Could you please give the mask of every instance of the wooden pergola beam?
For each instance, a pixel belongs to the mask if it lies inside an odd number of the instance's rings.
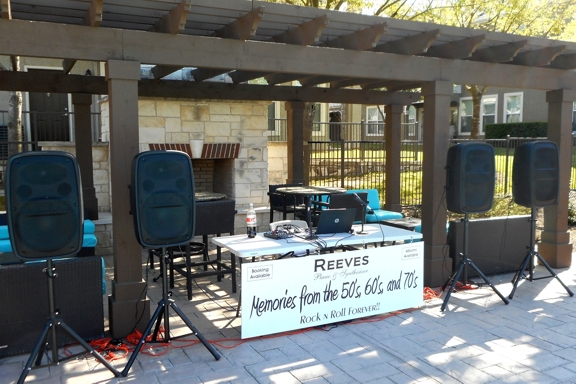
[[[312,45],[318,42],[323,30],[328,23],[328,15],[323,15],[277,35],[272,37],[270,41],[281,43],[299,45]]]
[[[479,45],[485,40],[486,36],[484,34],[472,37],[430,47],[424,55],[431,57],[436,57],[448,59],[464,59],[470,57]]]
[[[529,66],[541,67],[549,65],[558,55],[565,51],[566,47],[565,44],[561,46],[549,47],[540,49],[527,51],[518,53],[512,61],[513,64]]]
[[[497,63],[508,62],[512,60],[518,53],[528,42],[528,40],[523,40],[519,41],[476,50],[471,56],[470,59],[478,61]]]
[[[438,36],[440,32],[438,28],[433,30],[424,32],[381,44],[372,49],[373,51],[408,55],[416,55],[423,54],[431,45]]]
[[[340,102],[366,104],[386,104],[393,103],[407,105],[419,99],[419,93],[352,90],[336,90],[327,88],[236,84],[231,84],[215,82],[200,82],[173,80],[142,79],[138,82],[139,96],[145,97],[207,99],[282,101],[329,102]],[[44,70],[36,70],[29,72],[15,72],[0,71],[0,91],[17,91],[61,93],[84,93],[102,95],[108,94],[108,84],[103,76],[66,75],[56,71]]]
[[[554,60],[550,63],[550,68],[560,69],[567,70],[576,69],[576,53],[574,54],[563,54],[556,56]]]
[[[301,74],[305,76],[332,76],[344,78],[364,77],[368,75],[376,80],[394,80],[423,82],[449,78],[452,83],[467,83],[542,90],[565,89],[576,89],[576,72],[540,67],[529,67],[522,71],[509,64],[489,63],[467,60],[454,60],[363,51],[356,51],[352,57],[349,51],[341,49],[324,49],[317,47],[276,44],[249,40],[217,39],[201,36],[175,35],[105,28],[91,28],[75,25],[0,19],[0,35],[10,35],[11,39],[0,39],[0,52],[9,55],[94,61],[120,60],[127,59],[141,63],[207,68],[222,68],[228,70],[263,72],[267,74],[277,72]],[[57,37],[65,35],[74,36],[75,42],[73,47]]]
[[[377,44],[380,38],[385,32],[387,28],[387,23],[383,22],[355,32],[351,34],[343,36],[327,41],[320,46],[363,51],[374,48]]]
[[[256,30],[265,10],[266,7],[260,6],[240,17],[233,22],[214,32],[211,36],[244,41],[255,34]]]
[[[150,29],[151,32],[157,32],[175,35],[180,33],[185,30],[188,15],[191,9],[192,0],[181,0],[181,2],[173,8],[153,25]]]
[[[270,72],[247,71],[237,71],[239,70],[231,72],[230,71],[229,75],[233,82],[237,84],[240,83],[247,82],[247,81],[263,77],[270,74]]]
[[[312,76],[308,77],[302,78],[299,81],[302,86],[313,86],[326,83],[330,83],[341,79],[342,78],[331,76]]]

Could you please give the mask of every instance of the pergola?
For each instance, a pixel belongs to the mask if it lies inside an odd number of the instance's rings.
[[[461,28],[255,1],[238,0],[1,0],[0,55],[62,59],[62,73],[0,71],[0,90],[71,93],[75,107],[77,156],[84,174],[83,187],[87,207],[94,209],[89,112],[92,94],[108,94],[110,106],[110,153],[113,212],[114,266],[113,292],[109,299],[110,327],[114,338],[124,337],[134,328],[135,310],[145,313],[137,326],[147,325],[149,308],[141,266],[141,248],[135,239],[129,208],[130,163],[139,150],[138,113],[138,96],[209,99],[286,101],[288,116],[289,182],[304,180],[304,154],[307,149],[308,133],[304,131],[305,102],[324,102],[386,105],[386,209],[400,208],[400,128],[402,107],[419,99],[420,94],[402,91],[420,87],[425,101],[422,229],[425,245],[425,285],[439,286],[444,258],[446,212],[443,206],[446,152],[448,148],[450,98],[454,84],[473,84],[547,91],[549,138],[559,145],[561,175],[559,204],[545,208],[545,224],[539,251],[553,267],[570,266],[572,248],[567,230],[567,213],[571,158],[572,105],[576,97],[576,44]],[[69,75],[77,60],[105,63],[105,77]],[[166,76],[184,67],[191,68],[194,81],[161,80]],[[140,64],[153,65],[154,79],[140,79]],[[210,78],[227,73],[233,83],[212,82]],[[251,85],[244,82],[264,76],[268,85]],[[302,87],[281,85],[298,79]]]

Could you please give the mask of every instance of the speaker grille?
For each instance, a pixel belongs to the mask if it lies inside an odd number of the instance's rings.
[[[555,143],[548,141],[539,141],[526,143],[519,146],[515,150],[513,166],[513,194],[514,200],[517,204],[528,207],[542,207],[554,204],[556,203],[558,194],[559,170],[558,166],[558,149]]]
[[[494,192],[495,174],[494,149],[489,144],[472,142],[474,143],[463,143],[450,147],[448,151],[446,168],[447,172],[446,194],[448,210],[458,213],[479,213],[488,211],[492,208]]]
[[[150,151],[141,153],[134,158],[132,173],[132,208],[135,220],[134,224],[138,241],[145,247],[175,246],[187,243],[194,235],[194,210],[195,206],[193,172],[190,157],[183,152],[175,151]]]
[[[75,158],[69,153],[54,151],[20,153],[10,158],[7,167],[7,207],[10,236],[14,253],[19,257],[25,259],[43,259],[53,257],[62,257],[74,255],[80,250],[82,243],[82,229],[83,215],[79,168]]]

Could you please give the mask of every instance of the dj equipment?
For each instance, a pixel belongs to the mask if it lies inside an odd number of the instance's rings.
[[[569,295],[573,297],[573,292],[567,287],[539,253],[535,249],[535,229],[536,219],[535,208],[548,206],[556,203],[558,198],[559,172],[558,165],[559,161],[557,144],[549,141],[538,141],[523,144],[517,147],[515,151],[513,166],[513,199],[518,204],[532,208],[530,221],[531,225],[530,232],[530,242],[526,256],[512,279],[513,287],[508,298],[512,299],[521,278],[526,278],[524,272],[528,266],[529,272],[527,279],[531,282],[540,279],[554,277],[562,285]],[[551,275],[534,279],[534,258],[538,259],[540,264],[544,266]]]
[[[84,347],[84,352],[89,352],[117,377],[121,374],[71,328],[59,315],[55,306],[55,295],[54,280],[58,276],[52,259],[76,255],[82,246],[83,214],[81,188],[79,168],[76,159],[68,153],[53,151],[45,152],[26,152],[15,155],[10,158],[7,165],[7,207],[8,225],[14,254],[23,260],[38,259],[46,259],[46,268],[42,270],[48,276],[48,294],[49,316],[18,381],[19,384],[24,382],[33,364],[40,366],[46,348],[50,347],[51,355],[47,365],[54,365],[79,355],[67,356],[61,359],[58,353],[59,342],[56,329],[60,327]]]
[[[460,143],[449,148],[447,157],[446,168],[447,179],[446,184],[446,198],[448,210],[460,214],[485,212],[491,209],[493,204],[495,177],[495,170],[494,149],[490,144],[476,142]]]
[[[457,282],[461,274],[464,273],[464,283],[467,282],[466,266],[470,266],[493,290],[505,303],[510,303],[506,299],[468,257],[468,235],[469,213],[478,213],[485,212],[491,209],[493,204],[495,170],[494,161],[494,148],[488,144],[482,143],[471,142],[460,144],[450,147],[447,156],[447,182],[446,186],[447,192],[447,202],[448,210],[465,215],[463,222],[464,226],[463,237],[463,253],[460,254],[461,260],[456,271],[450,277],[442,287],[443,291],[450,284],[449,288],[441,308],[444,311]]]
[[[132,164],[131,207],[137,239],[143,247],[155,248],[175,246],[187,243],[194,236],[195,218],[195,207],[193,170],[191,161],[188,155],[183,152],[175,151],[148,151],[136,155]]]
[[[126,377],[144,343],[160,342],[167,343],[174,339],[189,336],[189,334],[173,338],[170,333],[170,307],[176,312],[192,332],[218,361],[221,356],[196,328],[177,305],[168,292],[168,270],[170,266],[170,256],[166,248],[190,243],[195,233],[195,211],[194,180],[191,159],[186,153],[178,151],[162,151],[143,152],[134,157],[132,165],[131,206],[137,239],[144,248],[161,248],[161,259],[164,264],[161,268],[163,297],[149,322],[121,375]],[[158,336],[163,319],[164,321],[163,337]],[[155,324],[154,332],[149,339],[149,334]]]
[[[536,141],[526,143],[519,146],[515,149],[513,164],[512,188],[514,201],[520,205],[528,207],[542,207],[556,204],[558,195],[559,171],[558,165],[559,163],[557,144],[549,141]]]
[[[52,257],[74,256],[82,248],[83,214],[79,168],[76,159],[66,152],[47,151],[45,152],[27,152],[18,154],[10,158],[7,165],[7,208],[8,226],[14,254],[23,259],[46,259]]]

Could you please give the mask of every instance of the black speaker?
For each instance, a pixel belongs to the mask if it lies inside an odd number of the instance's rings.
[[[486,212],[492,208],[494,195],[495,175],[495,165],[494,150],[492,146],[488,144],[475,142],[467,142],[450,147],[448,151],[446,169],[447,173],[446,190],[447,207],[450,211],[461,214]]]
[[[186,153],[178,151],[147,151],[134,156],[132,167],[131,206],[137,239],[142,246],[150,248],[167,247],[185,244],[193,238],[195,226],[195,210],[194,183],[192,163],[190,158]]]
[[[9,234],[14,254],[23,259],[43,259],[76,255],[81,248],[83,237],[83,222],[82,193],[79,168],[75,157],[65,152],[50,151],[20,153],[11,157],[7,165],[7,210]]]
[[[559,170],[559,158],[557,145],[549,141],[537,141],[525,143],[517,147],[515,151],[513,165],[512,188],[514,201],[520,205],[528,207],[542,207],[552,205],[556,203],[558,198]]]

